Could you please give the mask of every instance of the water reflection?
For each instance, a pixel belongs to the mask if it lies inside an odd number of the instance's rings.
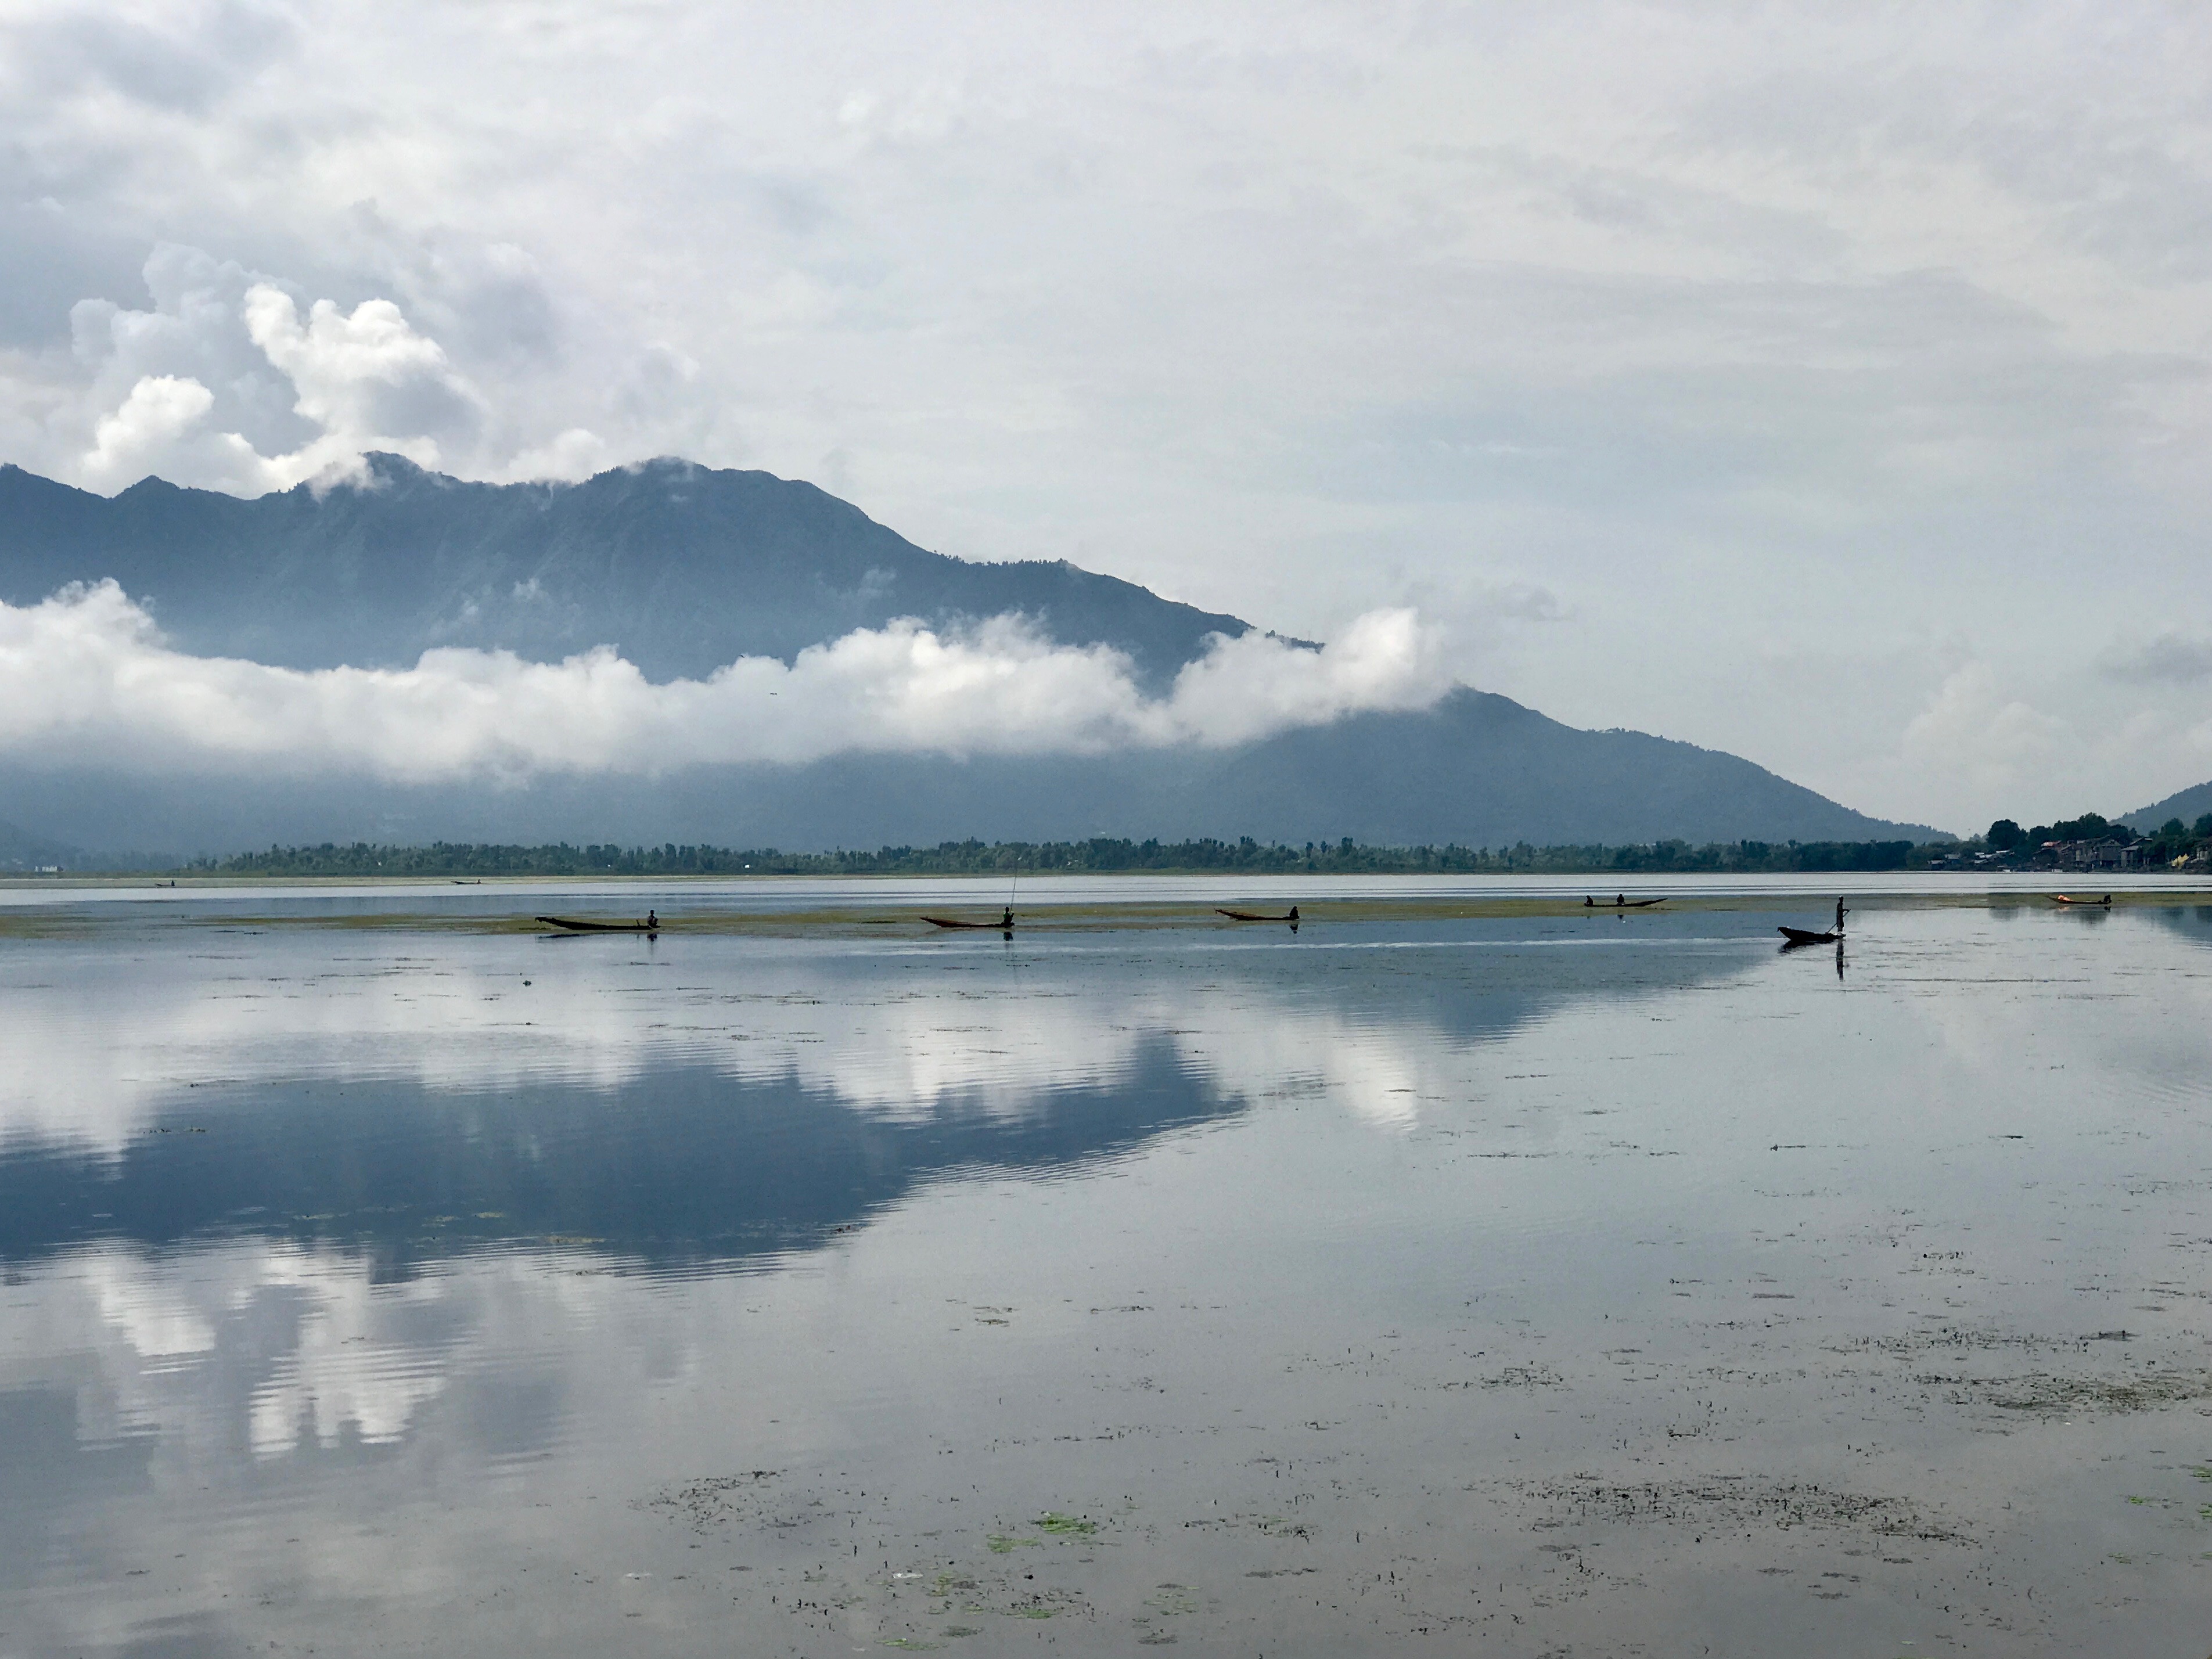
[[[436,956],[405,942],[380,955],[324,935],[270,934],[143,950],[119,963],[82,945],[56,948],[12,988],[9,1050],[22,1064],[0,1096],[0,1256],[21,1262],[102,1238],[166,1249],[203,1236],[246,1235],[346,1244],[395,1279],[428,1261],[507,1242],[557,1242],[665,1267],[772,1255],[817,1243],[950,1172],[1073,1170],[1175,1129],[1231,1116],[1258,1097],[1321,1095],[1377,1127],[1405,1127],[1453,1084],[1459,1054],[1593,994],[1623,993],[1621,963],[1568,929],[1542,923],[1480,941],[1419,928],[1294,947],[1093,944],[1015,957],[708,939],[644,955],[530,954],[521,941],[463,939]],[[1630,986],[1646,994],[1728,976],[1747,965],[1735,939],[1682,937],[1633,952]]]
[[[162,1247],[221,1232],[343,1243],[372,1256],[380,1279],[403,1279],[416,1264],[502,1240],[555,1241],[665,1265],[776,1254],[815,1244],[946,1170],[1048,1170],[1109,1156],[1167,1129],[1226,1115],[1236,1106],[1161,1033],[1134,1037],[1110,1081],[1037,1086],[1016,1114],[993,1111],[988,1096],[941,1086],[897,1115],[874,1115],[835,1091],[794,1076],[757,1082],[680,1059],[653,1067],[618,1091],[539,1079],[509,1091],[441,1090],[405,1079],[235,1084],[189,1105],[170,1101],[117,1152],[70,1146],[16,1150],[0,1160],[0,1255],[19,1261],[102,1237]]]
[[[716,939],[535,951],[527,941],[275,933],[6,946],[0,1104],[0,1629],[11,1655],[387,1646],[688,1653],[709,1641],[811,1655],[890,1644],[1109,1651],[1181,1632],[1188,1645],[1338,1653],[1407,1651],[1424,1620],[1460,1647],[1609,1651],[1627,1632],[1679,1650],[1740,1651],[1775,1632],[1808,1656],[1931,1638],[1930,1607],[2110,1607],[2080,1562],[2150,1548],[2118,1530],[2189,1521],[2127,1497],[2196,1492],[2159,1408],[2080,1412],[2059,1457],[2008,1399],[2090,1400],[2142,1376],[2201,1377],[2200,1225],[2211,977],[2197,971],[2212,914],[2152,920],[1896,911],[1855,920],[1849,995],[1815,959],[1771,956],[1776,915],[1372,927],[922,946]],[[1699,1513],[1758,1492],[1726,1529],[1672,1529],[1650,1503],[1616,1530],[1591,1530],[1593,1483]],[[923,1592],[952,1566],[981,1615],[958,1638]],[[674,1512],[695,1489],[743,1494],[757,1471],[780,1507]],[[1112,1549],[1039,1534],[1040,1515],[1093,1516]],[[2038,1544],[2090,1511],[2113,1537]],[[1920,1533],[1849,1531],[1902,1513]]]

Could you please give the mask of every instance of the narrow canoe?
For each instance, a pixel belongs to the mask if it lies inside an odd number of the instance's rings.
[[[2112,902],[2110,894],[2094,899],[2076,897],[2063,894],[2049,895],[2053,902],[2063,906],[2085,906],[2095,908],[2108,907]]]
[[[533,918],[539,922],[567,931],[582,933],[650,933],[659,932],[659,924],[650,925],[641,921],[629,922],[605,922],[542,915]]]
[[[1586,897],[1585,908],[1613,910],[1653,907],[1666,902],[1665,896],[1656,897],[1609,903]]]
[[[945,929],[963,930],[1011,931],[1011,925],[1001,920],[983,921],[923,916],[922,920],[933,926]]]
[[[1778,928],[1789,944],[1794,945],[1837,943],[1841,941],[1844,936],[1835,931],[1818,932],[1785,927]]]
[[[1289,913],[1277,915],[1268,915],[1217,908],[1216,914],[1233,921],[1242,922],[1267,922],[1296,924],[1300,919],[1295,906]]]

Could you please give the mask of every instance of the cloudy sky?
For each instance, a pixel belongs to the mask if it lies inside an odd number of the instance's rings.
[[[1286,632],[1333,639],[1376,610],[1413,606],[1455,674],[1583,726],[1632,726],[1742,753],[1869,811],[1952,825],[2130,807],[2211,776],[2212,9],[2154,4],[1346,6],[751,6],[689,3],[0,3],[0,459],[107,491],[147,473],[247,493],[291,484],[373,444],[483,478],[564,476],[663,453],[815,480],[927,547],[977,558],[1066,557]]]

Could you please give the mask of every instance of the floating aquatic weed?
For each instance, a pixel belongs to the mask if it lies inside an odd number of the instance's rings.
[[[1008,1553],[1017,1547],[1036,1546],[1042,1540],[1002,1534],[992,1534],[987,1539],[987,1546],[992,1553],[998,1554]]]
[[[2212,1374],[2160,1371],[2124,1379],[2075,1378],[2041,1374],[1982,1384],[1991,1391],[1987,1403],[2003,1411],[2050,1413],[2092,1409],[2123,1413],[2212,1396]]]
[[[947,1638],[956,1638],[969,1637],[981,1633],[979,1627],[959,1625],[947,1626],[940,1633]]]
[[[1183,1585],[1173,1583],[1161,1584],[1153,1595],[1146,1598],[1146,1604],[1162,1613],[1176,1615],[1195,1613],[1199,1609],[1198,1599]]]
[[[1099,1531],[1098,1523],[1084,1518],[1054,1512],[1047,1512],[1035,1522],[1039,1530],[1055,1536],[1090,1536]]]
[[[1532,1364],[1507,1366],[1498,1376],[1482,1380],[1481,1386],[1486,1389],[1511,1388],[1546,1388],[1563,1386],[1565,1380],[1559,1372],[1547,1365]]]
[[[1876,1535],[1964,1544],[1971,1541],[1965,1532],[1903,1498],[1840,1492],[1808,1484],[1756,1482],[1723,1475],[1708,1480],[1618,1485],[1583,1478],[1560,1481],[1504,1482],[1507,1488],[1547,1503],[1555,1511],[1554,1525],[1571,1519],[1668,1524],[1756,1523],[1781,1528],[1857,1529]]]
[[[909,1638],[899,1637],[883,1639],[881,1644],[890,1648],[910,1650],[936,1650],[940,1644]]]

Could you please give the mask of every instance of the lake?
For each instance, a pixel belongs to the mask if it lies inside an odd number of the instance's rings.
[[[0,1655],[321,1653],[1114,1654],[1172,1644],[1226,1655],[2203,1655],[2212,1607],[2212,896],[2131,883],[2112,909],[2065,910],[2030,892],[1893,877],[1651,883],[1668,903],[1626,915],[1586,912],[1571,881],[1024,880],[1016,936],[927,929],[919,909],[995,915],[1006,889],[960,882],[7,890],[0,913]],[[670,924],[659,936],[546,937],[532,912],[627,915],[652,904]],[[1850,893],[1847,945],[1782,952],[1777,926],[1821,927]],[[1303,907],[1299,930],[1213,917],[1230,899]]]

